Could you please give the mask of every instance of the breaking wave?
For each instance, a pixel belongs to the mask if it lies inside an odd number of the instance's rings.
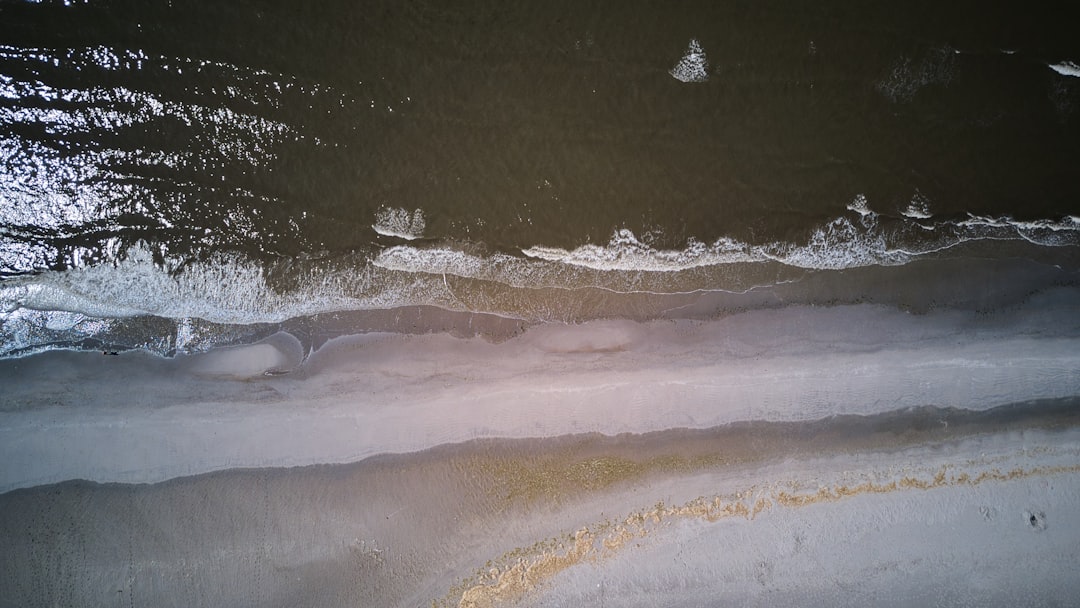
[[[847,207],[861,216],[855,220],[841,217],[814,231],[804,244],[778,242],[756,245],[723,238],[708,244],[692,241],[682,250],[657,250],[638,240],[630,230],[618,230],[606,246],[586,245],[570,250],[538,246],[522,250],[529,257],[601,270],[648,271],[678,271],[700,266],[746,262],[774,261],[801,269],[834,270],[873,265],[889,266],[907,263],[918,257],[977,240],[1024,240],[1042,246],[1080,245],[1080,218],[1070,216],[1060,220],[1017,221],[1007,217],[970,216],[964,220],[931,222],[907,221],[887,226],[868,208],[865,197],[859,196]],[[917,198],[905,210],[904,215],[914,220],[925,220],[931,218],[926,202]]]
[[[692,240],[679,250],[657,249],[626,229],[616,230],[607,245],[586,244],[573,249],[539,246],[526,248],[519,254],[482,252],[482,245],[437,241],[431,246],[400,245],[343,255],[292,259],[269,265],[234,254],[219,254],[205,261],[164,260],[147,246],[131,248],[113,262],[0,280],[0,356],[20,355],[40,349],[86,344],[120,343],[165,354],[214,346],[220,336],[250,335],[251,327],[328,313],[393,309],[406,306],[432,306],[455,311],[492,314],[526,320],[570,320],[619,308],[610,298],[670,297],[703,292],[742,293],[795,280],[809,272],[903,265],[968,242],[1018,241],[1045,247],[1080,246],[1080,217],[1069,216],[1059,220],[1018,221],[1007,217],[970,216],[959,221],[931,220],[924,206],[901,218],[882,218],[859,196],[848,207],[854,212],[820,226],[801,242],[748,243],[725,237],[709,243]],[[398,210],[397,218],[412,221],[418,216]]]
[[[700,83],[708,80],[708,63],[704,52],[697,39],[692,39],[689,43],[686,51],[683,56],[669,72],[677,80],[687,83]]]
[[[1064,61],[1060,63],[1048,65],[1050,68],[1059,74],[1072,77],[1080,77],[1080,64],[1070,61]]]
[[[383,208],[378,211],[375,223],[372,227],[378,234],[412,240],[422,238],[426,225],[422,209],[416,209],[411,212],[402,208]]]

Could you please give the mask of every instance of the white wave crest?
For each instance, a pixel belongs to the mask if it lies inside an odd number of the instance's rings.
[[[586,245],[570,250],[548,247],[534,247],[523,250],[525,256],[603,271],[642,271],[671,272],[715,265],[772,261],[803,269],[839,269],[871,265],[893,265],[903,263],[909,258],[906,253],[890,250],[887,242],[877,229],[876,216],[866,208],[864,197],[855,210],[861,214],[860,222],[853,223],[846,218],[839,218],[814,231],[804,244],[775,242],[761,245],[754,245],[729,238],[721,238],[709,245],[693,240],[683,250],[658,250],[638,240],[630,230],[618,230],[606,246]]]
[[[329,260],[291,261],[286,268],[302,265],[286,289],[274,288],[273,269],[235,255],[219,255],[203,262],[191,261],[178,265],[175,260],[155,261],[147,248],[138,246],[128,250],[125,259],[112,263],[10,278],[0,282],[0,357],[13,353],[29,353],[88,340],[114,341],[160,353],[201,351],[229,338],[227,333],[206,324],[233,326],[280,323],[295,318],[329,313],[427,305],[453,310],[473,310],[456,298],[443,278],[385,271],[370,264],[364,256],[356,255]],[[175,331],[161,333],[172,321]]]
[[[629,229],[616,230],[607,246],[585,245],[570,251],[558,248],[540,246],[528,248],[522,251],[526,256],[601,270],[640,271],[664,271],[683,270],[696,267],[731,263],[761,261],[750,252],[748,245],[723,237],[710,246],[692,239],[683,250],[657,250],[639,240]]]
[[[503,254],[496,254],[489,256],[480,256],[449,248],[419,248],[401,245],[392,247],[382,251],[373,261],[374,266],[387,270],[411,273],[425,273],[435,275],[451,275],[486,280],[494,280],[509,284],[515,283],[511,278],[515,273],[524,272],[519,259]]]
[[[116,262],[10,279],[0,284],[0,310],[67,311],[98,318],[122,318],[148,315],[176,319],[191,317],[218,323],[240,324],[278,322],[299,316],[342,310],[355,310],[399,304],[396,300],[385,300],[369,273],[361,272],[343,276],[330,270],[308,273],[302,285],[294,291],[277,291],[271,285],[261,264],[236,256],[223,254],[206,261],[184,264],[181,270],[170,271],[167,266],[155,261],[146,247],[137,246],[128,250],[124,259]],[[410,303],[407,285],[400,289],[405,303]]]
[[[855,212],[862,216],[868,216],[874,214],[869,208],[866,196],[862,194],[858,194],[846,207],[847,209]]]
[[[708,78],[708,66],[705,54],[697,39],[691,39],[687,49],[683,56],[669,72],[674,78],[682,82],[689,83],[705,82]]]
[[[1044,220],[1020,221],[1007,217],[993,217],[970,215],[968,219],[957,223],[961,226],[987,238],[1019,238],[1042,246],[1067,246],[1080,244],[1080,217],[1068,216],[1060,220]]]
[[[376,222],[371,226],[378,234],[412,240],[422,238],[426,226],[426,222],[422,210],[418,208],[411,212],[403,208],[390,208],[384,207],[376,213]]]
[[[1062,75],[1072,77],[1080,77],[1080,64],[1070,61],[1064,61],[1057,64],[1051,64],[1047,67]]]
[[[791,245],[783,243],[774,243],[760,248],[765,256],[787,265],[807,269],[834,270],[875,265],[889,266],[907,263],[912,257],[906,252],[892,249],[887,240],[877,229],[877,224],[873,216],[865,216],[857,226],[846,218],[838,218],[822,228],[815,230],[805,245]]]
[[[914,219],[928,219],[932,217],[929,208],[929,200],[920,193],[916,193],[911,200],[906,209],[901,213],[905,216]]]
[[[213,342],[191,335],[189,318],[224,324],[274,323],[322,313],[425,305],[527,318],[559,318],[558,306],[574,307],[570,290],[602,290],[626,294],[673,294],[706,291],[739,292],[800,275],[799,269],[834,270],[876,265],[897,265],[971,241],[1023,240],[1042,246],[1080,246],[1080,217],[1029,221],[971,215],[963,221],[933,221],[882,217],[857,204],[866,214],[851,213],[824,224],[800,241],[754,244],[724,237],[709,244],[692,240],[682,249],[659,249],[625,229],[615,231],[607,245],[590,244],[571,249],[539,246],[523,249],[524,257],[502,253],[482,254],[447,245],[428,247],[402,245],[386,248],[371,259],[360,253],[333,259],[292,260],[284,267],[268,267],[239,256],[222,254],[204,262],[160,260],[146,247],[134,247],[118,262],[10,278],[0,282],[0,355],[40,345],[104,336],[113,329],[112,320],[127,317],[159,317],[179,321],[171,343],[178,350]],[[540,306],[531,308],[539,289],[550,289]],[[490,282],[486,285],[465,284],[457,278]],[[283,289],[276,272],[287,272]],[[771,263],[792,269],[778,273]]]
[[[1080,219],[1071,216],[1059,221],[1044,220],[1023,222],[1006,217],[995,218],[974,216],[962,222],[938,222],[931,227],[934,237],[926,237],[927,227],[917,222],[906,221],[887,230],[883,229],[876,214],[870,211],[865,198],[860,195],[848,207],[861,216],[855,221],[845,217],[840,217],[813,231],[805,243],[775,242],[755,245],[728,238],[719,239],[710,245],[692,240],[683,250],[657,250],[638,240],[630,230],[617,230],[606,246],[584,245],[571,250],[539,246],[521,250],[528,257],[601,271],[649,271],[670,272],[723,264],[772,261],[802,269],[835,270],[875,265],[888,266],[904,264],[919,256],[954,247],[965,242],[981,240],[1025,240],[1043,246],[1080,245]],[[927,206],[918,206],[907,215],[919,219],[931,218]]]

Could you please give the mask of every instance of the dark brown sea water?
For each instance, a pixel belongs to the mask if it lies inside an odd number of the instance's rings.
[[[495,341],[510,340],[536,323],[601,319],[707,319],[761,309],[866,304],[942,319],[973,340],[1002,329],[1034,340],[1077,336],[1080,286],[1080,39],[1068,9],[1022,3],[696,1],[544,2],[97,0],[0,0],[0,360],[0,414],[41,406],[58,420],[88,405],[79,385],[91,377],[137,418],[184,402],[244,399],[258,382],[186,377],[182,354],[268,339],[285,355],[288,381],[305,382],[303,359],[335,337],[365,332],[446,333]],[[838,416],[800,423],[751,420],[711,429],[670,429],[644,435],[487,439],[337,465],[229,470],[149,484],[101,484],[77,479],[0,494],[0,605],[407,605],[441,596],[488,558],[578,528],[567,507],[638,490],[650,506],[663,482],[707,474],[746,473],[818,457],[860,459],[910,450],[961,454],[960,442],[994,437],[1027,445],[1039,433],[1063,436],[1077,425],[1077,397],[1037,401],[1011,385],[1000,387],[1016,403],[976,413],[946,402],[870,416]],[[863,324],[860,349],[918,340]],[[961,394],[978,376],[960,374],[943,395]],[[307,364],[332,365],[333,348],[325,348]],[[1065,369],[1047,382],[1068,386],[1075,376]]]
[[[1080,43],[1061,14],[1015,2],[993,8],[913,3],[874,6],[836,0],[805,6],[768,2],[595,3],[413,2],[198,2],[1,2],[0,7],[0,354],[17,355],[52,347],[141,348],[168,354],[248,339],[250,325],[420,305],[534,321],[656,315],[694,294],[744,292],[854,268],[879,269],[879,286],[898,267],[929,258],[1026,259],[1061,272],[1051,282],[1073,283],[1080,235]],[[886,298],[889,293],[856,286],[857,298]]]

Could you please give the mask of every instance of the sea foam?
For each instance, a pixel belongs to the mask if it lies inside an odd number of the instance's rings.
[[[412,240],[422,238],[426,226],[426,222],[422,210],[418,208],[411,212],[403,208],[390,208],[384,207],[377,212],[376,222],[371,226],[378,234]]]
[[[692,239],[683,250],[658,250],[638,239],[632,231],[625,229],[616,230],[607,245],[584,245],[572,250],[540,246],[527,248],[522,251],[526,256],[607,271],[677,271],[696,267],[723,264],[760,261],[760,257],[753,253],[750,246],[732,239],[722,238],[709,245]]]
[[[657,250],[642,242],[629,230],[616,230],[607,245],[583,245],[571,250],[540,246],[523,249],[523,254],[529,257],[602,271],[650,271],[671,272],[706,266],[753,262],[773,261],[797,268],[820,270],[837,270],[875,265],[887,266],[907,263],[917,257],[948,249],[967,242],[983,240],[1025,240],[1041,246],[1080,245],[1080,221],[1071,216],[1058,220],[1018,221],[1008,217],[985,217],[972,215],[959,222],[941,221],[928,226],[916,221],[907,220],[888,229],[883,228],[878,215],[870,210],[865,197],[860,195],[847,207],[859,215],[856,219],[840,217],[814,230],[804,243],[778,242],[751,244],[723,237],[709,245],[693,240],[682,250]],[[905,216],[919,221],[931,218],[927,201],[917,197],[904,212]],[[931,238],[926,235],[927,231],[936,233]]]
[[[710,268],[774,262],[797,269],[836,270],[874,265],[892,266],[971,241],[1021,240],[1042,246],[1080,246],[1080,218],[1069,216],[1059,220],[1018,221],[1008,217],[969,216],[961,221],[893,219],[887,224],[858,197],[856,217],[839,217],[812,231],[802,242],[749,243],[726,237],[706,243],[692,239],[681,249],[657,249],[626,229],[615,230],[607,244],[587,244],[571,249],[539,245],[522,249],[522,256],[499,253],[480,254],[441,242],[428,247],[399,245],[382,249],[372,256],[358,254],[331,260],[316,260],[293,269],[296,279],[285,288],[275,286],[272,268],[237,254],[220,254],[207,261],[159,262],[147,247],[133,246],[117,262],[8,278],[0,284],[0,311],[6,316],[17,310],[64,311],[98,319],[147,315],[176,319],[193,317],[219,323],[263,323],[328,312],[427,304],[447,307],[457,301],[445,280],[445,275],[492,282],[515,288],[604,289],[619,292],[673,293],[687,288],[724,290],[725,285],[708,285]],[[692,281],[676,278],[682,275],[698,277]]]
[[[236,255],[221,254],[205,262],[190,262],[177,269],[156,262],[146,247],[136,246],[127,251],[124,258],[113,263],[13,278],[0,284],[0,304],[6,310],[29,309],[43,311],[65,311],[101,318],[121,318],[147,315],[174,319],[193,317],[220,323],[244,323],[277,322],[305,314],[364,307],[363,295],[365,280],[363,275],[349,274],[349,281],[337,281],[325,275],[311,274],[300,292],[279,292],[269,284],[263,266]]]
[[[599,292],[651,297],[708,292],[740,293],[797,279],[807,271],[902,265],[967,242],[1024,241],[1045,247],[1080,246],[1080,218],[1020,221],[1008,217],[970,216],[959,221],[881,217],[871,210],[864,196],[855,198],[853,212],[818,227],[800,241],[752,243],[724,237],[708,243],[692,240],[680,249],[660,249],[626,229],[615,230],[607,244],[587,244],[569,249],[540,245],[523,249],[520,255],[483,252],[474,246],[434,240],[429,246],[400,245],[337,257],[293,260],[279,268],[233,254],[219,254],[207,260],[160,260],[145,246],[131,247],[115,262],[9,278],[0,282],[0,356],[24,354],[59,344],[126,344],[162,353],[204,349],[221,342],[225,326],[284,323],[290,319],[339,312],[425,306],[527,319],[573,318],[578,306]]]
[[[683,56],[669,72],[677,80],[687,83],[698,83],[708,81],[708,66],[705,54],[697,39],[691,39]]]
[[[1061,75],[1073,77],[1080,77],[1080,64],[1070,61],[1065,61],[1055,64],[1050,64],[1048,67]]]
[[[902,213],[905,216],[914,219],[928,219],[932,217],[929,207],[929,200],[919,192],[911,200],[906,208]]]

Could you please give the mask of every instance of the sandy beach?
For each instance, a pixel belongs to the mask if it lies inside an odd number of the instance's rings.
[[[350,462],[381,453],[403,453],[480,438],[551,437],[575,433],[642,433],[673,428],[708,428],[735,422],[813,420],[843,414],[867,415],[925,405],[979,410],[1021,401],[1070,397],[1080,393],[1080,364],[1075,307],[1063,294],[1050,294],[1024,308],[992,315],[952,312],[916,315],[877,306],[805,307],[749,312],[711,321],[600,321],[579,325],[540,325],[516,338],[497,343],[442,334],[414,335],[368,334],[329,342],[295,370],[288,336],[279,335],[257,345],[168,360],[133,353],[119,358],[57,352],[0,365],[11,381],[0,417],[0,491],[72,479],[142,483],[236,467],[290,466]]]
[[[768,2],[412,2],[397,0],[294,2],[0,0],[0,608],[118,607],[443,608],[543,607],[1080,606],[1080,55],[1075,26],[1058,7],[1016,2],[970,7],[942,3]]]
[[[608,321],[533,326],[513,337],[372,333],[329,341],[302,363],[295,338],[281,333],[255,345],[167,359],[131,352],[116,357],[59,351],[0,363],[6,389],[0,414],[0,534],[5,544],[3,605],[342,605],[653,604],[859,605],[868,602],[901,605],[1029,598],[1037,605],[1071,596],[1066,574],[1076,562],[1075,522],[1080,462],[1075,398],[1080,392],[1080,319],[1072,291],[1060,289],[991,315],[954,310],[917,314],[871,305],[754,310],[711,320]],[[988,589],[955,585],[942,569],[974,577],[975,564]]]
[[[989,605],[1066,603],[1077,591],[1070,576],[1076,562],[1080,459],[1075,400],[1045,410],[1042,403],[978,420],[958,416],[948,432],[935,422],[942,412],[821,423],[810,429],[777,423],[711,431],[672,431],[615,438],[591,435],[535,440],[481,440],[411,454],[370,458],[357,464],[232,470],[144,485],[73,482],[10,492],[1,496],[4,582],[4,605],[314,605],[458,606],[603,604],[754,605],[965,604],[973,599]]]

